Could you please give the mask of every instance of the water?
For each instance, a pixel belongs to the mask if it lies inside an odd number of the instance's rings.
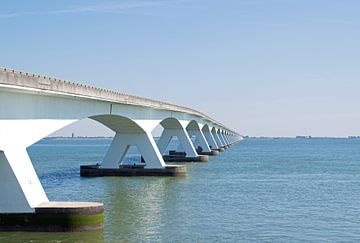
[[[287,242],[306,241],[315,242],[360,241],[360,140],[354,139],[252,139],[246,140],[216,157],[212,157],[209,163],[196,163],[188,164],[188,175],[184,178],[159,177],[115,178],[80,178],[78,167],[82,164],[93,164],[101,161],[111,141],[107,140],[73,139],[63,140],[43,140],[29,148],[29,152],[49,199],[55,201],[99,201],[105,203],[105,228],[103,233],[60,233],[0,233],[0,242],[19,241],[36,242],[40,241],[61,242],[118,242],[125,241],[136,242],[140,241],[155,242],[213,242],[217,241],[228,242],[251,241]]]

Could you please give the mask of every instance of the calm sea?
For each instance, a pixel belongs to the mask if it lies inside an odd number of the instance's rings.
[[[134,242],[144,241],[149,242],[237,242],[241,241],[294,242],[300,241],[319,242],[360,241],[360,140],[354,139],[248,139],[226,151],[219,156],[211,158],[208,163],[188,163],[188,175],[184,178],[158,177],[114,178],[80,178],[79,173],[79,166],[83,164],[93,164],[101,161],[111,141],[90,139],[63,139],[61,140],[43,140],[29,148],[29,152],[41,181],[50,200],[57,201],[96,201],[105,203],[105,228],[103,233],[0,233],[0,242],[35,242],[39,241],[62,242],[119,242],[123,241]]]

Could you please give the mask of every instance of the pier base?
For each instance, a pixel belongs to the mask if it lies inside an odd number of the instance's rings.
[[[68,232],[91,231],[96,231],[104,229],[104,207],[102,203],[80,202],[48,202],[42,204],[36,208],[34,213],[0,213],[0,231],[8,232],[13,231],[42,232]]]
[[[209,151],[211,152],[206,152],[198,150],[196,150],[199,156],[200,155],[215,156],[219,155],[219,151],[215,150]],[[179,152],[172,150],[170,150],[169,153],[170,156],[176,155],[177,156],[186,156],[186,153],[184,152]]]
[[[163,155],[163,158],[165,162],[208,162],[208,160],[209,160],[207,155],[201,155],[194,157],[187,157],[184,155]]]
[[[220,152],[224,152],[225,150],[225,149],[221,147],[221,148],[216,149],[212,149],[212,150]]]
[[[201,151],[203,152],[198,151],[197,153],[200,155],[202,155],[215,156],[219,155],[219,151],[213,150],[209,152],[207,152]]]
[[[181,165],[168,165],[164,168],[151,168],[147,169],[142,166],[122,166],[119,168],[100,168],[99,165],[82,165],[80,168],[80,175],[86,177],[114,176],[186,176],[186,167]]]

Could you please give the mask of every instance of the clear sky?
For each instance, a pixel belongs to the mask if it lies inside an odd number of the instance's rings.
[[[360,1],[356,0],[161,0],[118,0],[89,1],[71,0],[51,1],[47,0],[17,1],[2,1],[0,11],[0,65],[26,71],[38,73],[179,104],[198,109],[243,134],[254,136],[292,136],[296,135],[337,136],[360,135]],[[82,131],[100,132],[101,129],[86,129],[86,123]]]

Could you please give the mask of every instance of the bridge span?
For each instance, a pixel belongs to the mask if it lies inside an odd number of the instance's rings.
[[[124,158],[130,146],[135,145],[143,157],[142,166],[133,166],[144,171],[168,171],[177,166],[170,167],[165,163],[164,158],[188,161],[204,161],[207,155],[215,155],[217,151],[222,151],[243,138],[239,134],[219,122],[196,110],[155,100],[139,97],[44,76],[0,67],[0,188],[1,192],[0,203],[0,213],[34,212],[37,207],[49,202],[28,155],[26,148],[52,133],[72,123],[87,118],[97,121],[115,132],[115,136],[108,151],[98,169],[118,169],[124,166]],[[167,146],[173,137],[178,137],[183,150],[164,157]],[[151,134],[152,130],[160,124],[164,129],[157,144]]]

